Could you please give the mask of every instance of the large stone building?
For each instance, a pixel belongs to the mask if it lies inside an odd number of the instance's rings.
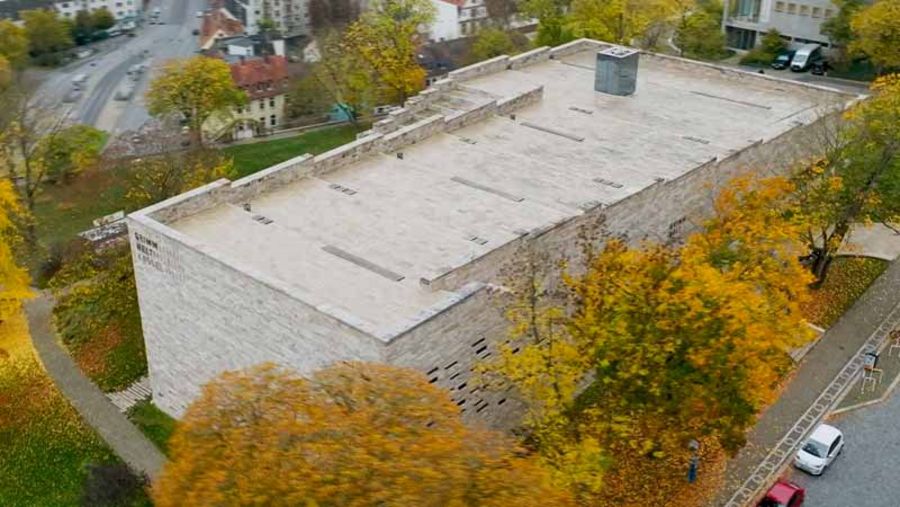
[[[611,231],[664,240],[709,208],[712,187],[746,170],[779,170],[817,150],[808,131],[855,98],[829,89],[660,55],[614,50],[598,42],[581,40],[552,49],[542,48],[513,57],[500,57],[452,72],[355,141],[318,156],[301,156],[237,181],[220,180],[132,214],[129,224],[153,397],[160,408],[177,417],[197,395],[202,384],[221,372],[271,360],[307,372],[339,360],[378,361],[417,368],[450,392],[466,418],[499,424],[515,403],[508,393],[483,392],[469,381],[473,365],[492,354],[507,327],[491,296],[501,270],[524,243],[556,253],[575,253],[579,226],[604,218]],[[636,68],[636,91],[629,93]]]
[[[56,0],[53,4],[56,10],[65,18],[74,19],[78,11],[85,11],[92,12],[104,8],[108,10],[114,17],[118,21],[130,19],[134,20],[141,16],[142,12],[142,0]]]

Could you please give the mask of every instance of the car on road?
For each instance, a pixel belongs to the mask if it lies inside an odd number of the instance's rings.
[[[202,18],[204,15],[203,11],[196,11],[195,16],[195,17],[200,18]]]
[[[790,65],[796,51],[789,50],[781,53],[772,61],[771,66],[773,69],[780,70],[787,69]]]
[[[196,36],[200,35],[200,30],[195,28],[195,29],[192,30],[192,35]]]
[[[794,462],[795,467],[816,476],[821,475],[840,453],[844,446],[844,438],[841,430],[826,424],[820,424],[805,441],[795,457]]]
[[[803,504],[805,497],[805,489],[792,482],[784,480],[779,480],[770,488],[757,507],[798,507]]]

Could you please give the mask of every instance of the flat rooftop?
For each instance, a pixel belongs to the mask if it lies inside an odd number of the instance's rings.
[[[492,100],[509,98],[543,85],[543,97],[505,116],[493,115],[452,132],[439,132],[395,153],[374,153],[349,166],[290,183],[252,198],[250,213],[238,203],[219,204],[167,225],[240,263],[354,316],[383,337],[407,328],[454,295],[419,283],[483,255],[531,230],[546,227],[601,204],[611,205],[662,179],[671,180],[716,157],[722,158],[760,139],[769,139],[815,117],[826,104],[828,92],[751,75],[735,77],[705,66],[641,55],[636,94],[624,98],[594,91],[595,50],[584,50],[558,58],[472,78],[416,115],[410,123],[437,114],[448,115]]]

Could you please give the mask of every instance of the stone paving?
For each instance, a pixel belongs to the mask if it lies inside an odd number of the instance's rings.
[[[125,389],[117,392],[109,393],[106,395],[110,400],[122,413],[126,413],[132,407],[140,402],[151,398],[152,394],[148,377],[144,376],[133,383]]]
[[[894,261],[884,273],[834,326],[828,330],[819,342],[805,357],[779,399],[762,414],[758,422],[748,435],[748,444],[736,457],[729,461],[726,471],[726,483],[714,505],[725,505],[744,486],[744,482],[753,476],[775,447],[781,444],[798,422],[812,411],[823,412],[816,405],[822,405],[822,396],[828,391],[835,395],[834,387],[828,388],[837,377],[846,375],[851,362],[858,362],[856,356],[865,343],[879,330],[888,331],[882,325],[900,302],[900,261]]]
[[[151,441],[127,419],[113,403],[80,370],[58,341],[51,323],[53,300],[47,295],[41,295],[25,305],[30,331],[35,349],[46,370],[57,386],[83,418],[107,443],[117,455],[137,473],[146,475],[151,481],[156,478],[166,459]]]

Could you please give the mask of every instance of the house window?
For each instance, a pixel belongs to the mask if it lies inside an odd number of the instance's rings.
[[[242,107],[238,107],[236,111],[236,114],[240,114],[239,115],[243,113],[243,109]]]
[[[270,126],[274,126],[273,127],[277,125],[277,119],[276,115],[271,115],[270,118]]]
[[[270,98],[269,101],[269,107],[271,108],[275,108],[275,98]]]
[[[796,14],[797,9],[797,5],[793,3],[788,3],[787,6],[787,13],[792,14]]]
[[[825,18],[831,18],[833,15],[833,10],[831,9],[825,9]]]
[[[263,110],[264,108],[265,110],[265,101],[261,99],[259,101],[259,109]]]
[[[777,1],[775,5],[775,11],[778,12],[784,12],[785,8],[785,2],[781,1]]]
[[[805,5],[800,5],[799,15],[808,16],[809,14],[809,6]]]
[[[812,10],[812,17],[817,18],[821,18],[822,16],[822,9],[819,7],[813,7]]]

